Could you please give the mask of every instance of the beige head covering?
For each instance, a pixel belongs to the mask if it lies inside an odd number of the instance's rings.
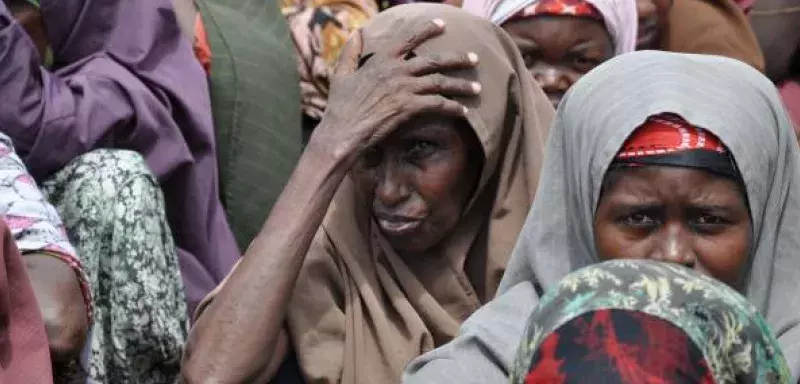
[[[483,86],[481,96],[464,102],[471,110],[468,120],[483,147],[485,160],[479,184],[466,212],[452,233],[435,251],[409,259],[399,257],[385,241],[371,216],[368,203],[358,198],[349,177],[343,182],[313,243],[297,283],[288,319],[292,342],[308,382],[337,383],[398,383],[405,366],[411,359],[452,339],[463,321],[494,294],[535,194],[547,129],[554,114],[543,92],[533,84],[511,39],[492,23],[451,6],[428,4],[398,6],[379,15],[363,31],[363,54],[381,52],[407,40],[411,34],[436,17],[446,21],[445,34],[425,43],[414,52],[419,55],[449,51],[475,51],[481,58],[477,70],[463,71],[453,75],[479,80]]]

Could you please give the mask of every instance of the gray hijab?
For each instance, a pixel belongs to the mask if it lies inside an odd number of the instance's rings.
[[[766,77],[744,63],[723,57],[644,51],[616,57],[585,76],[570,90],[560,106],[548,140],[543,170],[535,200],[514,250],[496,298],[468,319],[454,341],[417,359],[409,367],[404,382],[468,383],[504,381],[524,328],[524,322],[537,305],[541,291],[554,286],[569,272],[599,260],[594,248],[592,224],[602,181],[608,166],[626,138],[651,115],[667,112],[676,113],[695,125],[708,129],[719,137],[734,155],[746,186],[753,224],[753,243],[745,295],[762,313],[778,338],[795,379],[800,375],[800,193],[800,170],[797,141],[776,89]]]

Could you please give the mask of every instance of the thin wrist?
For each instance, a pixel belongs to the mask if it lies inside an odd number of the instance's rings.
[[[325,164],[331,165],[335,168],[342,167],[349,170],[357,156],[358,148],[357,144],[351,143],[344,140],[329,140],[328,135],[323,134],[319,135],[313,133],[306,147],[306,153],[319,158]],[[340,127],[330,127],[324,126],[324,119],[315,130],[315,132],[319,131],[320,133],[338,129]]]

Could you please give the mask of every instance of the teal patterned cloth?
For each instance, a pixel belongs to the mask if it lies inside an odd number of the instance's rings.
[[[615,260],[586,267],[568,275],[543,297],[539,307],[530,318],[511,373],[511,383],[524,383],[535,354],[545,338],[572,320],[590,312],[606,310],[623,310],[643,313],[666,321],[680,328],[700,350],[717,383],[791,383],[790,372],[776,339],[763,318],[751,303],[738,293],[722,283],[681,266],[651,261]]]

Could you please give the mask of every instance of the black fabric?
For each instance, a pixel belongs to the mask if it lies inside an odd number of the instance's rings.
[[[674,166],[695,168],[711,172],[734,180],[741,181],[741,175],[732,156],[728,153],[722,153],[706,150],[689,150],[661,155],[653,155],[620,159],[615,159],[612,165],[655,165]]]

